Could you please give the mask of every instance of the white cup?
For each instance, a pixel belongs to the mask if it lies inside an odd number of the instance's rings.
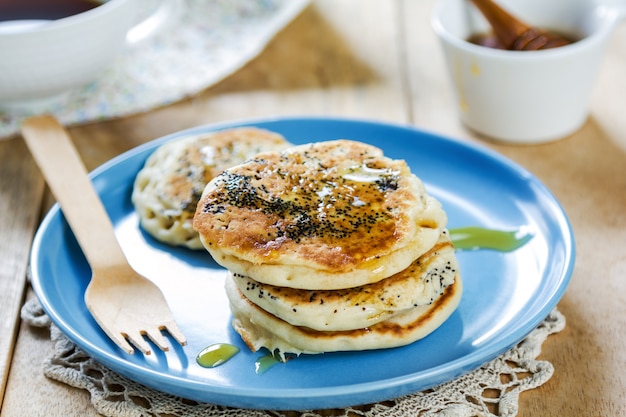
[[[436,6],[432,18],[433,29],[440,39],[457,101],[461,120],[469,128],[490,138],[515,143],[541,143],[564,137],[578,130],[588,117],[593,86],[612,30],[624,13],[616,5],[600,4],[594,0],[497,0],[500,5],[530,25],[579,36],[580,40],[566,46],[541,51],[505,51],[477,45],[465,41],[471,34],[490,31],[488,23],[469,0],[440,0]]]
[[[183,6],[182,0],[162,0],[155,12],[137,24],[138,0],[103,0],[101,5],[85,12],[55,20],[17,20],[0,22],[0,107],[11,109],[23,108],[32,110],[45,107],[60,100],[71,91],[95,80],[102,71],[112,64],[119,53],[129,46],[157,33],[179,15]]]

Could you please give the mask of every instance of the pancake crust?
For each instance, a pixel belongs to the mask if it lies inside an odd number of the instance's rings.
[[[255,128],[235,128],[201,135],[187,136],[163,144],[152,153],[135,179],[132,197],[132,201],[139,216],[142,227],[155,238],[169,244],[186,246],[193,249],[203,249],[197,233],[193,228],[192,223],[197,204],[207,183],[225,169],[243,162],[262,151],[282,149],[290,145],[283,137],[275,133]]]
[[[305,327],[293,326],[265,311],[247,299],[237,288],[232,280],[226,279],[226,292],[231,304],[233,315],[233,326],[250,349],[254,351],[265,348],[272,352],[277,352],[284,360],[287,353],[299,354],[303,353],[312,354],[337,351],[353,351],[399,347],[415,342],[436,330],[454,312],[460,301],[463,289],[461,277],[457,271],[454,283],[446,288],[442,295],[429,305],[415,307],[390,319],[362,329],[342,331],[318,331]]]
[[[235,274],[231,276],[239,290],[252,302],[263,309],[292,325],[309,327],[315,330],[327,331],[356,329],[371,326],[417,306],[430,304],[453,282],[458,266],[453,245],[445,230],[437,244],[413,263],[406,269],[390,277],[375,283],[349,289],[335,290],[305,290],[274,286],[260,283],[248,277]]]
[[[236,273],[252,277],[261,283],[304,289],[334,289],[349,288],[379,281],[404,269],[436,243],[447,222],[446,216],[439,203],[427,193],[422,183],[410,170],[404,161],[386,158],[379,148],[346,139],[295,146],[282,152],[265,152],[243,164],[227,169],[207,185],[194,217],[194,227],[200,234],[202,243],[218,263]]]

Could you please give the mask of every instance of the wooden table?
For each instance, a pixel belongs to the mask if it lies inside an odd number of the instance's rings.
[[[566,330],[547,339],[540,358],[553,362],[556,372],[548,384],[521,395],[519,416],[626,416],[626,307],[626,48],[626,24],[615,31],[595,89],[591,116],[580,131],[560,141],[536,146],[512,146],[485,141],[464,128],[458,121],[455,101],[444,68],[443,58],[429,22],[433,0],[341,0],[317,0],[276,37],[257,59],[219,84],[187,100],[143,114],[69,128],[87,167],[92,169],[124,151],[155,138],[188,127],[225,120],[274,115],[304,114],[349,116],[404,123],[486,145],[526,167],[553,191],[570,217],[577,239],[577,262],[572,282],[558,307],[567,318]],[[0,142],[0,382],[1,416],[96,416],[86,392],[48,380],[42,375],[41,362],[52,352],[48,334],[20,323],[19,310],[25,298],[33,296],[24,279],[32,237],[42,214],[53,202],[20,136]]]

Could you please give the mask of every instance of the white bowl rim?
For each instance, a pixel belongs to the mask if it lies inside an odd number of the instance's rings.
[[[87,24],[94,19],[107,12],[111,9],[115,9],[123,6],[127,2],[137,1],[135,0],[105,0],[99,5],[93,8],[80,13],[49,21],[43,24],[34,26],[25,31],[0,31],[0,39],[23,38],[30,36],[37,36],[41,34],[46,34],[53,31],[62,30],[69,26],[74,25],[78,23],[83,24]]]

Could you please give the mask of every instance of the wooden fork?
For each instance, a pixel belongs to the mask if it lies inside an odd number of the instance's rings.
[[[186,345],[186,339],[176,324],[169,308],[159,288],[149,280],[135,272],[129,264],[115,236],[113,226],[99,198],[94,189],[78,154],[64,128],[52,116],[37,116],[24,120],[21,130],[26,143],[45,177],[92,269],[92,277],[85,294],[86,305],[96,321],[108,336],[125,352],[131,354],[135,351],[129,342],[145,354],[151,354],[150,345],[143,336],[147,336],[160,349],[167,351],[168,347],[161,330],[166,330],[182,345]]]

